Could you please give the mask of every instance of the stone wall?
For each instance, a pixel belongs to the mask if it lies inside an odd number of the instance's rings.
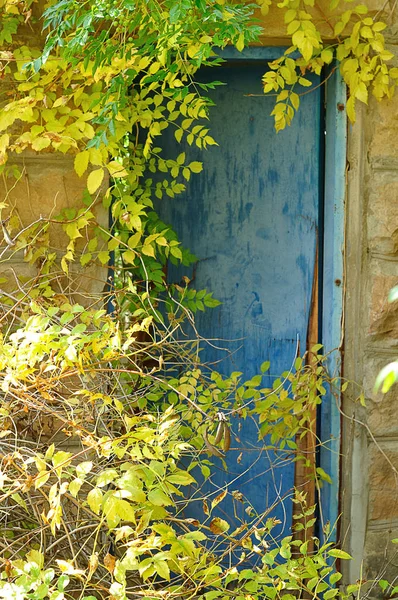
[[[374,385],[378,373],[383,366],[398,357],[398,303],[388,304],[388,292],[398,281],[398,95],[391,100],[378,103],[372,99],[368,108],[362,111],[355,126],[349,128],[346,248],[346,279],[344,376],[365,387],[366,409],[354,404],[349,394],[344,398],[343,409],[349,418],[343,418],[342,505],[341,537],[347,550],[354,556],[354,561],[346,566],[346,578],[353,582],[360,578],[368,580],[374,578],[394,579],[398,574],[398,546],[391,544],[390,540],[398,537],[398,388],[394,387],[385,395],[375,392]],[[383,597],[382,591],[377,585],[367,583],[372,597]],[[398,46],[390,48],[398,57]]]
[[[8,207],[2,214],[2,218],[12,215],[18,222],[12,231],[12,236],[43,218],[43,225],[49,220],[55,219],[64,208],[82,207],[82,197],[85,187],[85,178],[79,178],[73,168],[73,156],[59,153],[44,153],[24,152],[23,154],[10,156],[9,163],[16,166],[19,172],[17,177],[0,178],[0,198],[7,203]],[[70,275],[67,279],[61,272],[57,277],[57,287],[59,292],[65,295],[75,302],[79,302],[84,305],[89,305],[98,298],[106,283],[107,269],[98,264],[84,269],[84,276],[77,260],[71,266]],[[0,269],[2,278],[8,279],[2,285],[2,289],[12,295],[18,292],[17,275],[25,280],[37,277],[40,270],[40,261],[30,264],[24,260],[24,253],[20,251],[16,252],[12,246],[8,247],[5,240],[0,239]],[[48,229],[50,250],[60,257],[65,254],[65,250],[69,240],[61,225],[50,222]],[[108,224],[108,216],[100,197],[92,209],[99,223],[106,228]],[[77,257],[87,243],[83,236],[77,245]]]

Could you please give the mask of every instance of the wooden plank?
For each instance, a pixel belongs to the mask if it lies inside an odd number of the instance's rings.
[[[346,158],[347,122],[345,107],[346,99],[346,86],[337,68],[326,84],[326,137],[325,170],[323,270],[322,277],[323,285],[321,293],[324,308],[322,318],[322,340],[325,354],[331,353],[328,362],[329,371],[334,376],[339,377],[341,373],[341,356],[343,337],[344,243],[344,213]],[[323,485],[320,501],[320,514],[322,527],[329,521],[332,528],[331,540],[335,541],[338,536],[340,466],[341,420],[339,409],[340,398],[330,393],[321,405],[321,416],[318,434],[323,443],[320,449],[320,465],[332,478],[332,485]]]
[[[300,434],[296,437],[296,442],[298,446],[297,453],[306,456],[306,463],[299,461],[296,463],[295,474],[295,488],[306,494],[306,501],[308,507],[315,505],[316,501],[316,487],[315,480],[316,458],[317,436],[317,407],[315,406],[311,411],[311,424],[304,439],[300,439]],[[319,275],[318,242],[317,244],[315,257],[311,305],[308,328],[306,350],[310,351],[313,346],[319,342]],[[310,540],[308,551],[312,551],[314,546],[312,538],[315,532],[315,527],[314,525],[308,529],[296,532],[295,537],[303,541]],[[293,510],[293,514],[297,515],[301,513],[301,506],[296,504]],[[310,364],[314,360],[310,352],[307,356],[307,363]],[[304,525],[304,520],[296,519],[296,523],[302,522]]]

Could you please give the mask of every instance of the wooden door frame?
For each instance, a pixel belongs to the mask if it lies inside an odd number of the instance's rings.
[[[347,130],[346,107],[346,87],[336,65],[332,65],[324,75],[324,118],[320,126],[325,128],[324,148],[320,158],[323,174],[321,181],[323,192],[322,229],[319,268],[319,291],[320,305],[327,308],[320,311],[318,327],[323,345],[323,352],[328,355],[328,369],[338,379],[341,375],[342,369],[344,278],[344,246]],[[325,445],[321,446],[317,459],[318,463],[332,478],[332,484],[324,486],[321,493],[318,535],[322,537],[322,526],[328,521],[331,525],[330,541],[336,541],[338,537],[338,523],[340,512],[340,470],[341,438],[340,389],[339,384],[332,395],[330,391],[321,406],[318,433]],[[269,46],[265,47],[253,46],[240,52],[231,46],[219,52],[220,56],[233,63],[259,61],[267,62],[283,56],[286,47]]]

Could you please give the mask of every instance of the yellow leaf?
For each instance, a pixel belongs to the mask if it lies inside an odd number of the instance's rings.
[[[104,558],[104,565],[107,570],[112,574],[115,568],[116,560],[115,556],[114,556],[109,553],[107,553]]]
[[[300,82],[298,83],[304,87],[310,87],[312,84],[313,83],[309,80],[305,78],[301,77],[299,77],[298,81]]]
[[[129,264],[133,264],[135,260],[136,255],[133,251],[129,250],[128,250],[123,253],[123,258],[125,262]]]
[[[144,245],[141,250],[144,255],[153,257],[154,259],[155,255],[154,248],[150,245]]]
[[[9,135],[7,134],[2,134],[4,135],[0,136],[0,152],[4,152],[7,148],[9,144]]]
[[[104,178],[104,169],[96,169],[89,174],[87,181],[87,188],[90,194],[92,194],[96,192],[101,185]]]
[[[218,494],[217,497],[211,502],[212,509],[216,506],[224,499],[227,494],[227,490],[225,490]]]
[[[194,58],[199,51],[201,47],[201,46],[197,44],[193,44],[188,47],[187,52],[190,58]]]
[[[36,478],[35,483],[35,489],[39,489],[41,487],[46,483],[50,476],[50,473],[45,471],[41,471]]]
[[[236,47],[239,52],[241,52],[244,48],[244,34],[242,33],[241,32],[236,43]]]
[[[108,252],[106,251],[102,251],[100,252],[99,252],[97,257],[98,259],[101,263],[103,265],[107,264],[109,262],[110,256]]]
[[[367,104],[368,98],[368,92],[366,86],[364,82],[360,82],[358,86],[355,91],[355,97],[365,104]]]
[[[153,62],[155,63],[152,63],[149,69],[149,73],[151,74],[155,74],[160,68],[161,64],[157,62]]]
[[[77,569],[73,566],[72,561],[67,561],[59,559],[56,559],[56,560],[58,567],[61,571],[63,573],[74,575],[82,575],[86,572],[85,571],[78,569]]]
[[[128,176],[128,173],[121,163],[120,163],[116,161],[112,161],[107,164],[107,167],[111,176],[120,178]]]
[[[89,153],[88,149],[77,154],[74,161],[74,168],[78,176],[81,177],[87,169],[90,155],[90,151]]]
[[[40,151],[46,148],[51,144],[51,140],[46,137],[37,137],[32,143],[32,149],[36,151]]]
[[[354,123],[356,119],[355,106],[355,99],[352,95],[347,101],[346,107],[348,119],[353,123]]]
[[[337,36],[341,34],[345,27],[345,25],[343,22],[339,21],[335,26],[334,31],[335,36]]]
[[[68,101],[68,97],[64,96],[62,96],[55,100],[54,105],[53,103],[53,108],[59,107],[60,106],[64,106]]]
[[[333,58],[333,52],[332,50],[327,48],[328,49],[324,49],[321,53],[321,60],[323,60],[326,64],[330,64],[332,62]]]
[[[150,61],[150,59],[146,56],[145,56],[141,58],[137,66],[137,69],[138,71],[146,68],[148,65]]]
[[[100,149],[95,148],[90,148],[90,163],[93,165],[98,166],[102,166],[103,162],[102,154]]]
[[[230,526],[227,521],[224,520],[220,518],[215,518],[211,521],[210,526],[210,528],[213,533],[217,535],[218,534],[224,533],[228,530]]]
[[[203,167],[202,163],[197,161],[192,161],[188,166],[190,170],[194,173],[199,173],[202,171]]]

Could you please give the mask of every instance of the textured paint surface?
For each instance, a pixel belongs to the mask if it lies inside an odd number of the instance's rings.
[[[324,234],[322,339],[325,353],[331,353],[328,362],[329,371],[338,378],[341,373],[341,335],[342,327],[344,275],[343,256],[344,234],[344,210],[346,155],[346,115],[345,111],[346,93],[345,83],[337,72],[333,77],[329,78],[326,88],[327,109],[326,116],[325,192],[324,199]],[[322,405],[318,432],[321,440],[325,442],[320,452],[320,465],[332,478],[333,486],[325,485],[321,493],[322,511],[325,521],[329,521],[333,529],[332,539],[337,540],[337,522],[339,515],[340,445],[340,422],[341,418],[339,408],[340,399],[330,395]]]
[[[270,115],[274,99],[261,96],[261,76],[265,69],[265,64],[246,63],[207,71],[202,78],[208,81],[215,79],[228,83],[210,94],[217,105],[211,111],[211,133],[219,143],[219,147],[212,147],[204,153],[188,146],[184,148],[190,159],[204,161],[204,172],[193,177],[184,195],[173,200],[163,200],[158,207],[164,220],[172,224],[183,242],[199,259],[195,269],[195,288],[212,290],[215,297],[223,302],[222,306],[197,316],[197,326],[201,335],[212,340],[212,345],[204,344],[203,359],[216,362],[215,368],[224,372],[241,371],[247,379],[259,372],[261,362],[271,360],[271,376],[264,379],[268,386],[273,378],[290,369],[295,356],[298,335],[302,353],[305,349],[314,269],[318,217],[319,183],[320,96],[318,90],[302,96],[302,105],[291,127],[277,135]],[[206,484],[208,491],[216,493],[219,488],[233,481],[229,491],[238,489],[252,502],[256,510],[263,512],[277,499],[286,496],[292,489],[295,469],[289,460],[285,465],[284,455],[272,456],[258,439],[256,427],[249,421],[234,420],[233,431],[241,441],[234,439],[227,459],[228,473],[219,462],[219,469]],[[291,526],[291,502],[285,500],[272,514],[280,519],[286,531]],[[243,518],[243,506],[223,501],[221,506],[231,518],[234,510]],[[171,269],[170,280],[179,281],[183,271]],[[243,449],[242,460],[238,465],[237,458]],[[200,502],[194,510],[202,510]]]

